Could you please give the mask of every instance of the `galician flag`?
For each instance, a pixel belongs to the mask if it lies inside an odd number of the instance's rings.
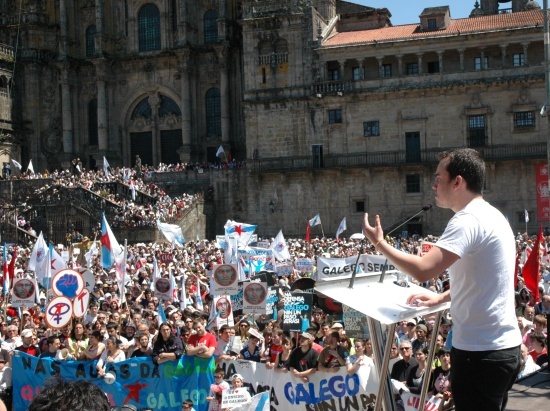
[[[28,264],[28,269],[35,272],[35,277],[39,280],[46,278],[50,278],[50,256],[49,249],[43,237],[42,231],[39,236],[33,247],[30,258]]]
[[[336,237],[337,241],[339,239],[339,235],[343,232],[347,230],[346,222],[346,218],[344,217],[339,226],[337,230]]]
[[[220,154],[224,154],[224,149],[222,145],[221,144],[217,151],[215,156],[219,158],[222,155]]]
[[[174,244],[181,248],[186,241],[182,233],[182,230],[180,226],[175,224],[162,223],[160,220],[157,220],[157,227],[171,244]]]
[[[309,220],[309,223],[310,227],[313,227],[317,225],[321,224],[321,221],[318,213],[316,216]]]
[[[228,220],[224,227],[226,236],[230,238],[236,238],[239,243],[246,246],[258,225],[244,224],[246,223],[239,223],[234,221]]]

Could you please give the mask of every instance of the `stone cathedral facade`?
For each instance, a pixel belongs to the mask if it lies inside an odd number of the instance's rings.
[[[226,218],[258,223],[265,235],[275,235],[281,227],[287,235],[303,235],[306,219],[320,213],[326,235],[333,235],[345,215],[350,233],[359,230],[364,211],[382,214],[386,222],[395,221],[433,201],[431,186],[439,150],[467,146],[481,150],[489,165],[485,196],[508,216],[514,229],[526,228],[520,217],[525,209],[536,215],[535,165],[546,162],[548,123],[539,113],[546,102],[543,16],[538,3],[530,0],[474,0],[469,18],[452,19],[452,4],[420,9],[407,25],[392,26],[391,7],[378,9],[337,0],[0,0],[1,160],[13,158],[25,165],[31,158],[36,169],[65,167],[77,156],[88,169],[105,156],[112,165],[133,165],[137,154],[144,164],[215,161],[220,144],[235,158],[247,161],[247,170],[213,177],[219,221],[215,224],[221,227]],[[441,232],[450,214],[436,209],[404,227],[411,233]]]

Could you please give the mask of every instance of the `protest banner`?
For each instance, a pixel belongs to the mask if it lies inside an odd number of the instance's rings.
[[[337,279],[346,279],[351,277],[356,268],[357,256],[352,256],[345,258],[329,258],[319,257],[317,261],[317,281],[329,281]],[[374,255],[362,254],[359,259],[358,265],[363,272],[367,274],[380,273],[385,265],[387,270],[393,270],[397,269],[383,256],[379,255]]]
[[[304,273],[312,273],[314,269],[314,260],[309,258],[298,258],[295,263],[295,267],[297,271]]]
[[[226,325],[233,326],[234,322],[232,306],[229,296],[215,296],[213,302],[213,306],[215,310],[216,325],[218,329],[223,325],[228,324]]]
[[[59,375],[66,380],[87,380],[96,384],[106,393],[112,406],[131,404],[140,409],[151,409],[167,411],[180,411],[182,402],[188,398],[194,402],[196,411],[207,411],[208,407],[207,397],[210,385],[214,382],[213,373],[215,366],[214,358],[204,359],[194,356],[182,356],[178,362],[173,361],[158,365],[153,363],[150,358],[135,358],[116,363],[109,363],[106,371],[112,373],[117,377],[111,385],[104,379],[97,376],[96,361],[57,361],[52,358],[38,358],[16,351],[13,357],[13,400],[14,410],[27,410],[35,394],[39,392],[48,378],[54,375]]]
[[[404,392],[401,395],[405,407],[405,411],[418,411],[420,408],[420,395]],[[424,407],[424,411],[436,411],[438,410],[442,400],[441,398],[436,398],[433,396],[426,399],[425,405]]]
[[[277,276],[287,276],[292,274],[294,270],[294,266],[292,264],[288,264],[284,263],[286,264],[277,264],[275,270]]]
[[[378,379],[375,372],[363,371],[352,375],[348,375],[344,366],[334,373],[317,372],[309,377],[309,382],[304,382],[296,378],[290,373],[278,373],[266,368],[264,364],[243,360],[234,360],[220,363],[228,378],[237,373],[241,375],[250,395],[254,396],[259,393],[264,392],[270,393],[270,411],[334,410],[342,411],[347,410],[366,410],[370,404],[374,404],[378,387]]]
[[[33,307],[35,302],[36,290],[35,282],[31,279],[23,278],[17,278],[13,280],[13,284],[11,292],[12,296],[11,301],[11,305],[14,307]]]
[[[243,294],[243,313],[264,314],[266,310],[267,288],[267,284],[264,282],[251,282],[244,285]]]
[[[238,388],[231,388],[223,392],[222,396],[222,400],[221,407],[222,409],[239,407],[248,403],[251,401],[251,397],[247,387],[240,387]]]
[[[171,281],[167,278],[161,277],[154,280],[153,288],[155,297],[159,298],[159,300],[167,300],[171,301],[173,296],[172,297],[172,292]]]
[[[246,282],[240,281],[238,283],[238,288],[239,292],[238,293],[234,295],[230,295],[230,299],[233,310],[233,315],[235,316],[239,316],[243,314],[243,286]]]
[[[343,319],[346,332],[346,336],[350,338],[359,338],[366,339],[370,338],[370,333],[368,328],[367,317],[362,313],[352,308],[342,304],[343,310]]]
[[[234,295],[239,292],[238,283],[238,279],[237,264],[215,264],[213,267],[210,280],[211,295]]]
[[[80,273],[71,269],[62,269],[55,274],[52,279],[51,284],[52,289],[53,293],[57,296],[63,296],[68,298],[72,300],[77,297],[81,293],[84,288],[84,281]]]
[[[269,287],[268,292],[266,304],[266,320],[278,320],[278,313],[277,306],[279,298],[278,297],[278,293],[279,287]]]
[[[309,293],[296,293],[286,292],[284,295],[284,312],[283,331],[295,331],[302,332],[309,328],[309,321],[311,317],[311,309],[313,298],[313,294]]]

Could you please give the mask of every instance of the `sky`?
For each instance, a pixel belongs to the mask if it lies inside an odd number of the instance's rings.
[[[448,5],[450,8],[451,18],[455,19],[468,17],[474,7],[475,0],[346,0],[354,3],[376,8],[386,8],[392,13],[391,21],[393,25],[398,25],[418,23],[420,15],[424,8],[429,7],[443,6]]]

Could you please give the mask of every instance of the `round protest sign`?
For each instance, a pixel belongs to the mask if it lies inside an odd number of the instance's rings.
[[[63,296],[68,298],[72,300],[78,296],[82,291],[84,287],[84,281],[82,277],[78,272],[71,269],[65,269],[61,270],[55,274],[52,280],[52,290],[56,296]]]
[[[46,308],[46,322],[49,327],[56,329],[60,329],[69,324],[72,318],[73,311],[72,310],[72,303],[70,299],[64,296],[59,296],[50,301]]]
[[[251,305],[258,305],[263,304],[265,300],[267,295],[267,291],[264,283],[250,283],[244,287],[243,297],[245,301]]]
[[[82,292],[74,299],[73,304],[73,311],[74,317],[78,318],[82,318],[86,314],[88,306],[90,299],[90,293],[87,288],[84,288]]]
[[[21,299],[29,299],[35,294],[35,289],[34,282],[28,279],[17,279],[13,285],[13,294],[16,298]]]
[[[215,270],[213,274],[213,278],[216,282],[218,284],[225,287],[229,286],[233,284],[237,281],[237,272],[233,266],[228,264],[223,264],[215,267]]]
[[[91,270],[90,270],[86,268],[78,268],[78,271],[81,275],[83,279],[84,283],[84,287],[91,293],[94,291],[95,283],[95,277]]]

